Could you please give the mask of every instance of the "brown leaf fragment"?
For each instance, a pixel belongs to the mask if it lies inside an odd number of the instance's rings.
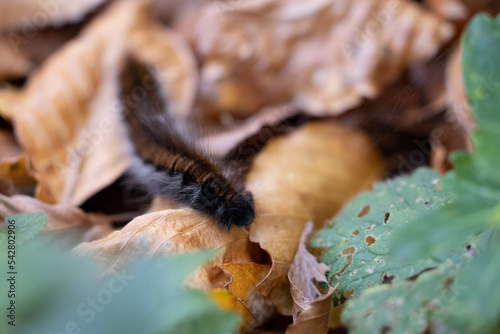
[[[312,231],[314,225],[310,222],[305,226],[296,255],[288,273],[288,277],[291,287],[290,291],[294,301],[293,310],[293,315],[294,323],[288,327],[286,333],[326,333],[328,330],[328,325],[331,302],[331,296],[335,289],[328,285],[327,291],[323,291],[318,288],[317,284],[321,282],[326,284],[326,272],[330,270],[328,266],[322,263],[318,263],[315,257],[307,251],[306,246],[307,237]]]
[[[240,327],[243,332],[247,331],[261,325],[273,315],[275,309],[272,303],[265,298],[262,294],[254,288],[266,275],[269,272],[270,266],[251,262],[249,263],[241,263],[221,264],[220,266],[226,274],[230,275],[231,279],[227,286],[232,295],[237,298],[237,302],[234,308],[243,315],[243,320]]]
[[[285,315],[292,315],[293,301],[289,293],[290,289],[287,273],[297,251],[304,226],[308,221],[312,221],[316,228],[322,227],[325,221],[334,216],[345,203],[359,192],[370,187],[372,183],[381,175],[384,169],[383,164],[368,138],[359,132],[350,130],[332,122],[319,121],[309,123],[292,134],[271,140],[256,158],[247,179],[247,187],[253,191],[257,214],[256,222],[249,227],[251,242],[257,242],[271,256],[272,266],[266,278],[257,285],[258,290],[273,301],[279,312]]]
[[[200,104],[212,106],[214,110],[230,110],[235,118],[247,117],[264,106],[275,105],[292,100],[298,105],[312,114],[339,114],[360,104],[364,98],[374,99],[380,94],[383,88],[397,80],[408,65],[430,59],[454,34],[454,27],[417,4],[407,1],[377,0],[351,1],[347,0],[293,1],[265,0],[255,2],[237,1],[227,5],[206,4],[193,28],[194,43],[202,63],[200,83]]]

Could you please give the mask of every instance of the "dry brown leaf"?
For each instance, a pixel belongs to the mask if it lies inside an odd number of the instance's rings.
[[[217,266],[222,263],[246,263],[252,261],[248,251],[249,246],[248,233],[240,228],[232,228],[229,234],[216,221],[207,218],[190,209],[159,211],[140,216],[129,223],[121,231],[116,231],[105,238],[91,243],[82,244],[75,248],[76,253],[92,255],[105,264],[106,272],[112,270],[119,270],[136,259],[157,254],[169,254],[178,252],[211,249],[219,249],[220,253],[211,264],[193,274],[189,280],[191,286],[205,289],[213,287],[218,288],[224,287],[231,279]]]
[[[248,263],[241,263],[221,264],[220,267],[232,278],[228,285],[228,289],[237,300],[236,304],[231,307],[241,313],[243,318],[240,327],[243,333],[260,325],[270,318],[274,313],[275,309],[271,302],[266,299],[262,294],[255,289],[256,285],[263,279],[269,271],[270,265],[259,264],[252,262]]]
[[[316,228],[322,227],[324,222],[335,215],[346,202],[361,191],[370,187],[372,183],[380,177],[384,170],[383,163],[369,139],[359,132],[347,129],[332,122],[312,122],[290,135],[273,139],[256,158],[246,184],[253,192],[258,216],[255,224],[250,225],[250,240],[257,243],[271,255],[272,267],[266,278],[257,285],[257,289],[264,295],[269,297],[282,314],[291,316],[293,302],[289,294],[290,288],[287,276],[288,270],[296,254],[303,229],[306,222],[313,221]]]
[[[0,194],[0,225],[4,224],[5,218],[11,215],[26,212],[32,213],[39,212],[44,212],[48,216],[48,220],[44,230],[48,231],[65,230],[73,228],[82,228],[81,242],[90,241],[101,238],[107,235],[111,232],[111,221],[104,216],[88,214],[78,208],[62,205],[50,205],[39,201],[29,196],[19,195],[8,197]]]
[[[429,60],[453,34],[453,26],[415,4],[407,1],[377,0],[352,1],[346,0],[296,0],[290,1],[260,0],[256,1],[219,2],[217,6],[212,3],[205,6],[191,33],[202,64],[200,84],[200,106],[206,109],[210,106],[217,111],[230,109],[237,118],[246,117],[265,105],[275,105],[292,99],[307,111],[316,114],[338,114],[359,105],[363,98],[376,98],[387,84],[394,82],[409,64]]]
[[[171,105],[177,108],[188,108],[194,89],[194,80],[181,77],[192,75],[192,62],[182,44],[171,34],[164,31],[143,16],[147,15],[143,2],[124,1],[114,3],[77,38],[49,58],[38,72],[31,78],[12,111],[14,124],[21,143],[28,154],[38,181],[37,198],[45,202],[78,205],[103,188],[115,181],[130,165],[131,148],[126,139],[124,126],[121,122],[121,103],[118,96],[118,82],[119,65],[127,50],[141,47],[136,53],[143,54],[150,59],[156,55],[155,63],[163,83],[168,91]],[[183,80],[187,83],[183,85],[178,84]],[[133,34],[127,39],[130,30]]]
[[[60,26],[66,23],[75,22],[81,20],[83,16],[106,0],[57,0],[41,1],[19,0],[14,1],[6,0],[2,0],[0,3],[2,10],[0,13],[0,30],[15,29],[19,29],[22,33],[21,38],[31,38],[40,29],[47,26]]]
[[[327,284],[326,276],[326,272],[330,270],[328,266],[322,263],[318,263],[316,258],[306,250],[306,245],[307,237],[312,232],[313,224],[309,222],[306,225],[300,241],[299,248],[288,273],[288,277],[291,285],[291,294],[294,300],[293,311],[293,315],[294,323],[288,327],[286,333],[327,333],[331,302],[331,296],[335,289],[330,287],[325,291],[321,291],[316,284],[323,282]]]

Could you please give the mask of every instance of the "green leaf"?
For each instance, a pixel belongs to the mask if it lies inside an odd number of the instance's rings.
[[[401,280],[417,274],[427,268],[439,265],[439,259],[429,259],[418,262],[403,264],[395,259],[394,255],[389,252],[389,245],[394,236],[393,231],[397,230],[424,214],[448,203],[448,196],[436,188],[439,177],[437,172],[427,169],[421,169],[410,176],[403,176],[387,182],[375,184],[374,191],[361,194],[345,207],[341,214],[330,223],[329,227],[319,232],[311,242],[311,246],[326,249],[321,260],[332,269],[326,276],[332,286],[338,285],[337,290],[334,294],[334,303],[338,305],[348,297],[358,295],[365,289],[383,282],[389,282]]]
[[[104,277],[100,277],[102,270],[91,259],[78,257],[66,252],[40,235],[33,240],[19,247],[16,256],[15,298],[10,298],[5,292],[12,288],[10,282],[4,278],[0,282],[0,308],[6,311],[11,299],[15,299],[16,311],[16,324],[15,329],[5,321],[0,321],[0,333],[21,333],[25,334],[73,332],[90,333],[155,333],[235,333],[240,319],[237,314],[220,310],[204,292],[194,290],[184,287],[185,276],[201,264],[213,258],[213,252],[186,254],[143,260],[118,272],[112,272]],[[0,251],[0,261],[7,261],[6,251]]]
[[[463,55],[463,68],[465,89],[468,100],[472,108],[478,127],[484,130],[496,129],[500,128],[499,105],[500,107],[500,64],[497,59],[500,59],[500,18],[492,19],[489,15],[483,14],[474,16],[462,37]]]
[[[455,169],[444,177],[441,183],[444,191],[450,194],[453,204],[437,210],[419,219],[397,233],[392,251],[397,254],[400,261],[415,261],[422,260],[441,252],[445,252],[466,243],[468,238],[486,229],[500,225],[500,218],[497,213],[500,209],[500,174],[498,170],[500,166],[500,65],[500,17],[494,20],[486,14],[479,14],[471,22],[463,36],[463,58],[464,78],[467,96],[471,104],[479,128],[473,133],[474,153],[456,153],[451,157]],[[413,236],[426,234],[426,238],[416,238]]]
[[[367,290],[357,299],[350,301],[347,305],[342,315],[342,319],[349,327],[351,333],[373,333],[377,332],[406,333],[490,333],[500,332],[498,317],[500,310],[500,299],[490,297],[495,290],[500,272],[500,246],[493,244],[491,249],[484,247],[490,237],[490,233],[485,233],[478,240],[479,245],[475,245],[469,250],[473,252],[483,249],[484,253],[479,256],[477,260],[468,262],[464,256],[462,265],[449,261],[442,264],[438,269],[421,274],[415,281],[401,281],[391,285],[381,285]]]
[[[8,245],[7,235],[15,236],[15,245],[20,246],[26,241],[33,238],[41,230],[42,230],[47,223],[48,217],[42,212],[35,213],[24,213],[16,214],[6,218],[5,221],[6,229],[4,230],[0,229],[0,249]]]

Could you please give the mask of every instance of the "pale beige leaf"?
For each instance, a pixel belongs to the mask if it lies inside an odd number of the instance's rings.
[[[261,0],[251,1],[220,2],[207,4],[192,31],[194,42],[202,63],[200,83],[200,106],[217,111],[229,110],[238,118],[246,117],[263,107],[293,100],[306,111],[315,114],[339,114],[360,104],[364,98],[377,98],[384,87],[395,81],[409,64],[425,61],[434,56],[442,45],[453,36],[454,28],[434,14],[409,1],[378,0],[351,1],[347,0],[295,0],[291,1]]]

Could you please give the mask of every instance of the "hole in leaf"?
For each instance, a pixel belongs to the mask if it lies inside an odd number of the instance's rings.
[[[360,218],[366,215],[370,212],[370,206],[364,206],[360,212],[359,212],[357,217]]]
[[[387,273],[384,273],[381,280],[381,284],[392,284],[393,281],[395,277],[394,275],[388,276],[387,277]]]
[[[388,212],[386,212],[384,218],[384,224],[387,224],[390,217],[390,213]]]
[[[356,290],[352,289],[347,291],[346,291],[344,295],[346,297],[344,298],[348,298],[352,297],[355,291]]]
[[[381,330],[381,334],[387,334],[391,332],[392,328],[389,326],[384,326]]]
[[[365,241],[367,244],[367,246],[369,246],[373,244],[374,242],[375,244],[376,239],[371,236],[367,236],[365,239]]]
[[[443,285],[444,289],[449,290],[450,287],[453,282],[453,279],[451,278],[446,279],[443,283]]]
[[[359,235],[360,231],[359,230],[355,230],[352,234],[357,235]]]
[[[426,200],[424,204],[427,205],[432,205],[433,203],[433,201],[432,200],[428,200],[427,202]]]
[[[355,250],[355,248],[354,247],[350,247],[348,248],[343,250],[342,253],[344,255],[354,254]]]
[[[347,263],[337,274],[338,277],[340,277],[343,273],[350,265],[352,262],[352,254],[349,254],[347,257],[348,262]]]
[[[471,256],[475,256],[477,252],[476,248],[469,244],[468,243],[465,247],[465,251],[466,255]]]

